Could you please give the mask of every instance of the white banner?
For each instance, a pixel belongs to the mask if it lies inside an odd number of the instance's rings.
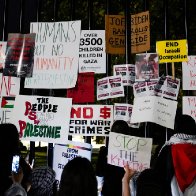
[[[79,49],[80,37],[81,21],[68,21],[66,22],[56,22],[46,23],[42,22],[38,23],[31,23],[31,32],[36,33],[35,52],[34,61],[33,78],[26,78],[25,83],[25,88],[32,88],[51,89],[74,88],[77,80],[78,67]]]
[[[54,148],[53,161],[53,168],[56,173],[56,181],[57,179],[59,183],[60,181],[62,172],[64,167],[68,162],[74,158],[79,156],[84,157],[90,160],[91,162],[92,146],[93,145],[86,143],[77,142],[71,141],[67,141],[66,144],[55,144]]]
[[[132,169],[139,171],[143,171],[145,169],[150,167],[151,154],[152,146],[152,138],[144,138],[131,136],[112,132],[110,132],[109,137],[109,143],[107,160],[109,164],[117,166],[124,167],[125,165],[129,165]]]
[[[68,135],[70,115],[72,103],[72,100],[69,98],[45,97],[37,96],[33,96],[17,95],[15,101],[15,105],[12,114],[12,123],[16,125],[18,129],[21,139],[33,141],[41,141],[55,143],[59,143],[63,144],[66,142]]]
[[[182,62],[182,71],[183,75],[182,73],[183,90],[196,90],[196,56],[188,56],[188,61],[186,62]]]
[[[111,127],[113,123],[113,105],[73,105],[72,108],[71,113],[71,117],[69,130],[69,134],[72,135],[76,135],[95,136],[104,136],[108,135]]]
[[[177,106],[177,102],[159,97],[153,96],[148,96],[146,97],[139,97],[134,99],[134,103],[133,108],[131,119],[131,123],[146,122],[153,122],[168,128],[173,129],[174,129],[174,124]]]
[[[183,114],[185,114],[190,115],[196,122],[196,96],[183,96]]]
[[[82,73],[87,72],[102,73],[106,73],[106,62],[105,43],[105,30],[82,30],[81,33],[80,45],[79,52],[79,72]]]

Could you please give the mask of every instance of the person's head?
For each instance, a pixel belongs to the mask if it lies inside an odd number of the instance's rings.
[[[55,177],[56,175],[54,170],[49,167],[43,166],[39,166],[41,167],[37,167],[32,170],[31,179],[31,185],[30,192],[29,190],[30,195],[43,196],[52,196],[54,191],[55,181]]]
[[[114,121],[113,125],[112,123],[111,132],[113,132],[123,134],[128,134],[129,132],[129,127],[126,121],[122,120],[118,120]]]
[[[176,133],[182,133],[190,135],[196,135],[196,125],[195,121],[191,116],[187,115],[179,114],[179,112],[176,116],[175,123],[175,128],[174,128]]]
[[[67,163],[64,168],[62,173],[61,178],[59,189],[59,196],[97,196],[97,183],[96,176],[94,170],[94,169],[91,163],[87,158],[77,157]]]
[[[163,188],[162,183],[159,178],[157,173],[152,169],[147,169],[143,171],[142,171],[137,180],[137,188],[136,193],[137,191],[137,196],[165,196],[165,192]]]
[[[18,154],[19,152],[19,136],[18,131],[15,125],[13,124],[0,124],[0,130],[1,134],[0,141],[0,148],[1,154],[8,156],[11,155]]]

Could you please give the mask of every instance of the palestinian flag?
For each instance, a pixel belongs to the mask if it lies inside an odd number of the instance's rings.
[[[14,105],[15,97],[2,97],[1,108],[14,108]]]

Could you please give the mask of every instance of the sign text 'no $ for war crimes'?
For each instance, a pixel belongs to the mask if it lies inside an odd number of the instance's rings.
[[[109,134],[110,129],[113,122],[113,106],[111,105],[74,105],[72,106],[69,133],[71,135],[77,135],[96,136],[105,136]]]

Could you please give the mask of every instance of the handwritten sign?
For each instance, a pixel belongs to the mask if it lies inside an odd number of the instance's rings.
[[[185,114],[190,115],[196,122],[196,96],[183,96],[183,114]]]
[[[90,160],[91,160],[92,146],[91,144],[78,142],[71,141],[67,141],[64,145],[62,144],[55,144],[54,149],[53,164],[53,168],[56,173],[56,181],[57,179],[59,183],[60,181],[62,172],[64,167],[68,162],[74,158],[79,156],[84,157]]]
[[[183,90],[196,90],[196,56],[188,56],[188,61],[186,62],[182,62],[182,74],[183,72],[182,76]]]
[[[81,21],[69,21],[67,22],[56,22],[46,23],[42,22],[38,23],[31,23],[31,32],[36,33],[35,52],[34,64],[33,77],[25,80],[25,88],[57,89],[68,88],[74,88],[77,80],[78,65],[79,51],[80,35]]]
[[[175,101],[168,100],[160,97],[152,96],[148,96],[146,97],[138,97],[134,99],[134,103],[133,108],[131,119],[131,123],[146,122],[153,122],[168,128],[173,129],[174,129],[174,124],[177,106],[177,102]]]
[[[168,40],[166,41],[160,41],[156,42],[156,48],[159,58],[159,63],[176,62],[181,62],[188,61],[188,55],[187,40]]]
[[[110,129],[113,122],[113,106],[111,105],[73,105],[72,108],[71,113],[71,117],[69,130],[69,134],[72,135],[76,135],[95,136],[105,136],[109,134]]]
[[[125,52],[125,17],[122,15],[106,15],[105,17],[106,41],[106,52],[112,54],[124,54]],[[131,52],[133,53],[137,53],[146,51],[150,49],[150,24],[149,11],[145,11],[147,12],[138,13],[140,14],[131,15]]]
[[[66,140],[68,135],[70,115],[72,102],[69,98],[45,97],[37,96],[33,96],[17,95],[15,102],[15,106],[12,113],[12,123],[16,125],[19,131],[21,139],[33,141],[42,141],[47,142],[64,144]]]
[[[78,79],[75,87],[67,90],[67,96],[68,98],[72,98],[72,102],[75,103],[94,103],[95,98],[94,95],[94,74],[93,72],[89,73],[91,72],[87,73],[79,73],[78,75]]]
[[[79,54],[79,71],[80,73],[87,72],[102,73],[106,73],[106,62],[105,43],[105,30],[82,30],[81,33],[80,45]]]
[[[152,139],[150,138],[145,138],[137,137],[111,132],[110,131],[109,138],[108,158],[107,160],[109,164],[121,167],[125,167],[123,166],[128,165],[133,169],[138,171],[142,171],[145,169],[150,167],[150,163],[152,146]]]

